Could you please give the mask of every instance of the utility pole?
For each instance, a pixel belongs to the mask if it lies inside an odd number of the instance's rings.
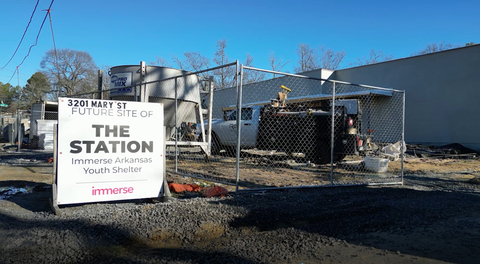
[[[51,16],[51,10],[53,10],[49,8],[49,9],[44,10],[42,11],[47,11],[47,13],[49,17],[49,19],[51,30],[53,43],[55,55],[55,60],[56,64],[58,60],[57,56],[56,47],[54,36],[53,27]]]

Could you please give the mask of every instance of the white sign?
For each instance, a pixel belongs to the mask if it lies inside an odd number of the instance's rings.
[[[57,177],[57,204],[67,204],[158,197],[163,193],[164,145],[164,117],[163,104],[69,98],[59,98],[59,107],[57,162],[58,166]]]

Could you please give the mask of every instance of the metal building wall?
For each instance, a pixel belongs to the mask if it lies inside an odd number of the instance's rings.
[[[446,51],[396,60],[335,71],[330,78],[332,79],[354,83],[359,83],[385,87],[392,87],[398,90],[406,90],[405,138],[407,143],[419,143],[431,145],[443,145],[451,143],[459,143],[480,152],[480,122],[478,122],[480,114],[480,76],[479,72],[480,64],[480,44]]]
[[[308,81],[287,76],[283,76],[278,78],[251,84],[243,84],[243,104],[248,104],[263,101],[268,101],[276,98],[278,92],[281,90],[279,84],[292,88],[292,90],[288,96],[293,97],[320,94],[324,92],[315,87],[308,85]],[[223,89],[217,90],[216,89],[214,94],[213,115],[214,118],[222,118],[223,116],[222,108],[236,105],[236,87]],[[310,77],[327,79],[334,72],[330,70],[321,69],[301,74]],[[306,87],[303,89],[297,89],[293,87],[304,86]]]

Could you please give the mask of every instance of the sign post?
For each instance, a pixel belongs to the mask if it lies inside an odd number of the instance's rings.
[[[106,201],[161,197],[163,193],[164,173],[164,113],[162,104],[70,98],[59,98],[59,109],[57,161],[57,205]]]

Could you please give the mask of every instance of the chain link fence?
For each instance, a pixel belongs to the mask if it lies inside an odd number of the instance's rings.
[[[150,66],[131,66],[132,82],[119,87],[114,86],[130,73],[123,68],[112,72],[112,89],[78,95],[83,98],[160,103],[164,105],[165,116],[166,168],[168,173],[231,185],[237,190],[276,188],[290,188],[312,186],[338,186],[368,184],[394,184],[403,183],[404,125],[404,92],[396,90],[258,69],[234,63],[193,73],[167,68]],[[57,113],[43,110],[35,111],[28,111],[30,146],[47,149],[49,138],[45,131],[57,121]],[[2,117],[2,127],[8,126],[16,117]],[[136,81],[133,72],[139,73],[143,67],[145,72]]]
[[[167,142],[167,170],[186,176],[201,178],[221,183],[235,185],[237,190],[253,189],[372,184],[397,184],[403,182],[403,152],[405,145],[403,139],[404,95],[402,91],[321,79],[244,67],[236,71],[231,71],[230,80],[238,80],[233,87],[221,87],[214,80],[211,94],[208,83],[209,75],[213,77],[218,70],[207,70],[198,75],[206,84],[200,86],[200,104],[195,104],[197,114],[203,113],[203,123],[197,118],[196,129],[186,114],[192,111],[180,106],[180,98],[176,106],[165,107],[165,111],[176,111],[175,134]],[[160,82],[161,90],[178,88],[178,94],[188,75]],[[263,76],[261,81],[251,82],[250,76]],[[198,136],[185,138],[184,134],[193,132]],[[187,142],[195,137],[199,143]],[[209,131],[209,116],[213,117]],[[244,78],[237,78],[236,72]]]
[[[21,131],[21,126],[19,129],[19,125],[17,123],[18,120],[17,113],[12,114],[8,113],[3,113],[5,114],[0,114],[0,138],[2,142],[10,143],[12,146],[17,141],[18,135],[17,131]]]
[[[163,103],[165,111],[166,149],[166,164],[167,172],[184,176],[212,181],[234,186],[236,182],[234,177],[229,176],[235,175],[236,165],[234,156],[218,155],[216,148],[214,135],[209,132],[212,128],[212,122],[207,121],[212,119],[213,110],[217,103],[214,99],[215,91],[237,83],[235,72],[238,72],[236,63],[193,73],[189,73],[156,82],[150,91],[148,101],[153,102]],[[227,176],[222,173],[217,173],[216,168],[222,168],[230,172]]]
[[[241,131],[240,154],[244,157],[239,164],[241,169],[239,184],[249,188],[257,186],[261,188],[311,186],[403,183],[403,154],[406,146],[403,140],[404,92],[365,85],[356,85],[338,81],[317,79],[244,67],[244,74],[260,71],[270,75],[271,79],[262,82],[241,86],[242,111],[253,111],[252,120],[243,119],[237,124]],[[249,178],[253,174],[264,175],[261,180]]]
[[[383,183],[394,183],[403,182],[403,157],[406,147],[404,140],[404,92],[391,89],[347,84],[337,82],[327,84],[325,92],[332,94],[333,98],[330,102],[338,112],[345,111],[344,118],[335,121],[335,138],[332,151],[334,164],[330,164],[333,169],[332,184]]]
[[[353,185],[366,184],[396,184],[403,183],[403,155],[406,148],[403,137],[404,115],[404,92],[385,88],[352,84],[338,81],[318,79],[245,67],[243,69],[242,76],[255,75],[260,71],[271,78],[256,83],[241,85],[236,105],[232,100],[225,100],[223,109],[226,114],[223,122],[224,128],[217,128],[218,144],[223,151],[238,156],[237,188],[243,189],[262,188]],[[221,94],[228,91],[219,91],[214,94],[217,101],[229,97]],[[239,141],[235,142],[236,135],[240,135]]]
[[[58,115],[58,111],[53,111],[37,110],[34,106],[31,110],[19,110],[12,114],[4,114],[0,115],[1,135],[1,141],[8,144],[6,147],[11,150],[19,151],[22,149],[42,150],[53,151],[53,125],[57,123]]]

